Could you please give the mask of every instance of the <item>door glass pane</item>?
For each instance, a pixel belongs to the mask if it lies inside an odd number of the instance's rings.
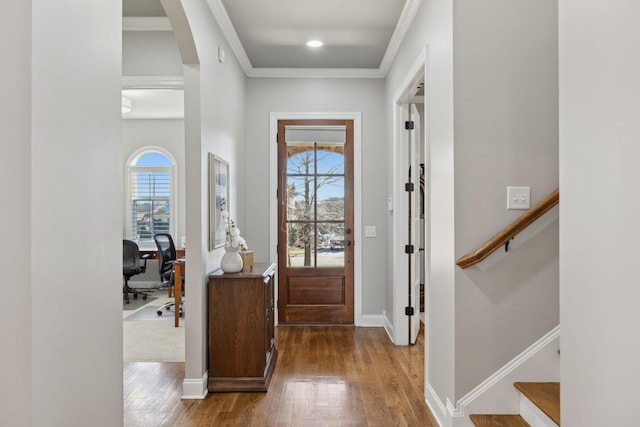
[[[346,126],[342,125],[318,126],[285,126],[285,139],[287,160],[286,169],[286,215],[288,239],[287,263],[288,267],[345,267],[344,241],[345,199],[345,160]]]
[[[345,185],[344,178],[339,176],[318,176],[317,179],[318,184],[317,195],[318,200],[317,205],[317,220],[323,220],[344,221],[344,187]]]
[[[317,254],[317,267],[344,267],[345,263],[344,259],[344,244],[345,240],[343,223],[326,223],[318,222],[318,236],[322,243],[318,245]]]
[[[315,191],[314,176],[308,176],[296,177],[289,176],[287,179],[287,220],[291,221],[300,220],[313,220],[314,210]]]
[[[319,143],[317,146],[317,174],[344,174],[344,143]]]
[[[287,174],[302,174],[306,175],[315,173],[315,158],[314,143],[302,142],[291,142],[287,141]]]
[[[288,244],[287,259],[287,265],[290,267],[311,267],[315,266],[314,257],[315,259],[315,250],[316,240],[314,237],[314,227],[312,223],[289,223],[287,240]]]

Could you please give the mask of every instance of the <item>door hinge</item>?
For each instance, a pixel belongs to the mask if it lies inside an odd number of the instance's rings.
[[[414,245],[405,245],[405,253],[408,254],[413,254],[414,252]]]
[[[408,130],[413,130],[414,128],[414,121],[405,121],[405,129]]]
[[[413,316],[415,314],[414,309],[414,307],[405,307],[405,315],[409,316]]]
[[[405,191],[408,192],[413,192],[415,188],[414,183],[410,182],[406,183],[405,184]]]

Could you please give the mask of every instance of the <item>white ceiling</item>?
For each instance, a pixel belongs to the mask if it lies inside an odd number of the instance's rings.
[[[283,0],[221,0],[227,14],[253,68],[378,68],[382,61],[406,0],[325,0],[319,1]],[[304,44],[311,39],[323,40],[324,46],[317,48],[309,48]]]
[[[206,0],[245,72],[249,76],[384,77],[399,44],[410,22],[411,16],[421,0]],[[162,19],[165,14],[159,0],[123,0],[123,15],[129,23],[139,18],[149,18]],[[129,91],[128,95],[133,101],[133,111],[122,117],[131,118],[147,118],[144,114],[154,114],[153,110],[143,113],[142,108],[152,99],[158,100],[164,96],[175,99],[171,92],[148,94],[141,98],[144,91]],[[324,41],[324,46],[317,48],[308,48],[305,44],[310,38]],[[170,110],[164,116],[176,113]]]

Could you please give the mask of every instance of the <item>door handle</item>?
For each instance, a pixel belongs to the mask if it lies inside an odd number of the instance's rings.
[[[345,242],[347,246],[351,246],[352,245],[352,241],[350,240],[348,240]]]

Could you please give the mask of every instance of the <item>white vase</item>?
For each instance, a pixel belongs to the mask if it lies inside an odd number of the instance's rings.
[[[220,267],[224,273],[236,273],[242,271],[243,265],[243,261],[239,253],[239,247],[225,247],[225,253],[222,258],[220,263]]]

